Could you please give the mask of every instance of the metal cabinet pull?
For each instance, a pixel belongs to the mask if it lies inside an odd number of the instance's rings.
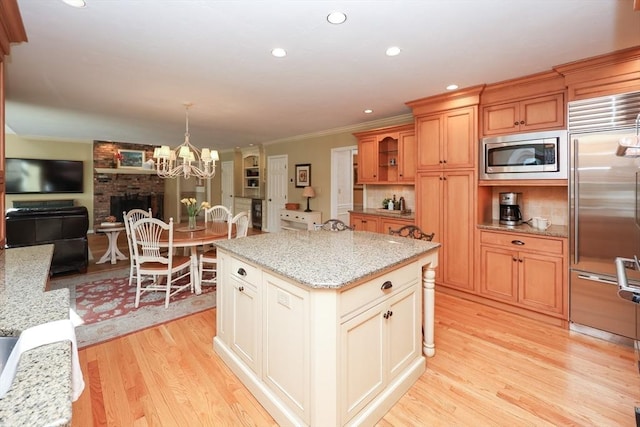
[[[241,286],[237,289],[241,292],[245,291],[244,290],[244,287]]]
[[[242,276],[246,276],[247,274],[245,269],[243,268],[239,268],[237,272],[238,274]]]
[[[512,240],[511,243],[515,245],[519,245],[521,246],[525,245],[525,243],[519,240]]]
[[[381,289],[382,290],[387,290],[392,288],[392,286],[393,286],[391,281],[386,281],[382,284]]]

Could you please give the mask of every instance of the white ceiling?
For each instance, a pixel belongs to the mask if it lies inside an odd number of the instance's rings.
[[[193,102],[189,115],[192,144],[222,149],[293,138],[338,129],[349,129],[361,123],[410,115],[405,102],[444,92],[446,84],[457,83],[461,88],[508,79],[547,70],[557,65],[640,44],[640,12],[633,12],[633,0],[450,0],[340,1],[88,0],[85,9],[73,9],[59,0],[18,0],[29,42],[13,46],[6,68],[6,123],[17,135],[72,140],[95,140],[178,145],[184,138],[184,102]],[[325,21],[328,13],[337,9],[349,15],[345,24],[335,26]],[[394,44],[403,50],[398,57],[386,57],[384,51]],[[286,58],[271,57],[270,50],[281,46],[289,52]],[[373,108],[374,114],[363,115],[364,108]]]

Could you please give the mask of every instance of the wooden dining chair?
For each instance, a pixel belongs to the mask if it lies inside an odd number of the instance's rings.
[[[130,224],[140,219],[145,218],[153,218],[151,207],[147,211],[140,209],[132,209],[128,211],[123,211],[123,220],[125,227],[126,234],[129,251],[130,267],[129,286],[133,285],[133,279],[136,272],[136,266],[132,240],[131,233],[131,229]]]
[[[435,233],[428,234],[423,232],[418,226],[412,225],[407,225],[402,227],[397,230],[389,229],[389,235],[397,235],[401,237],[405,237],[427,241],[431,241],[435,235]]]
[[[233,216],[230,209],[223,205],[215,205],[211,207],[204,210],[204,218],[205,224],[210,221],[225,222],[230,222]]]
[[[213,284],[217,283],[217,249],[214,247],[200,255],[199,260],[199,275],[201,284],[205,283],[209,283]],[[248,233],[249,219],[250,211],[243,211],[230,219],[228,230],[228,238],[232,238],[233,226],[235,224],[236,233],[234,238],[246,237]],[[204,273],[208,273],[206,279]]]
[[[173,255],[173,217],[168,224],[158,219],[152,218],[143,218],[131,224],[131,232],[137,268],[136,269],[137,285],[135,303],[135,308],[139,306],[140,298],[142,293],[152,291],[165,291],[165,308],[169,306],[170,297],[187,289],[194,290],[193,276],[191,272],[191,258],[186,256]],[[168,237],[167,251],[161,251],[161,238],[163,233],[167,233]],[[164,283],[160,282],[164,277]]]
[[[315,230],[336,231],[340,231],[353,230],[353,228],[349,226],[342,221],[338,219],[329,219],[323,223],[315,225]]]

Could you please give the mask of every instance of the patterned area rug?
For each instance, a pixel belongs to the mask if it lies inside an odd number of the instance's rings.
[[[164,307],[164,292],[149,292],[142,295],[139,307],[134,307],[136,285],[129,286],[129,268],[73,277],[52,279],[50,289],[70,288],[72,319],[77,325],[76,336],[79,348],[95,344],[201,311],[215,307],[216,299],[215,286],[203,286],[203,293],[199,296],[186,291],[172,296],[168,308]]]

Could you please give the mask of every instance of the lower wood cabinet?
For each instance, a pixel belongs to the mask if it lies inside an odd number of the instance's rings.
[[[407,219],[395,218],[378,215],[351,213],[350,216],[350,224],[356,231],[367,231],[388,234],[390,229],[396,230],[406,225],[411,225],[415,222],[411,219]]]
[[[545,314],[563,318],[567,317],[568,302],[566,268],[566,239],[558,238],[530,236],[516,233],[481,231],[480,236],[480,294],[493,299]]]
[[[379,226],[379,218],[375,216],[350,213],[350,225],[353,229],[357,231],[361,231],[378,232]]]

